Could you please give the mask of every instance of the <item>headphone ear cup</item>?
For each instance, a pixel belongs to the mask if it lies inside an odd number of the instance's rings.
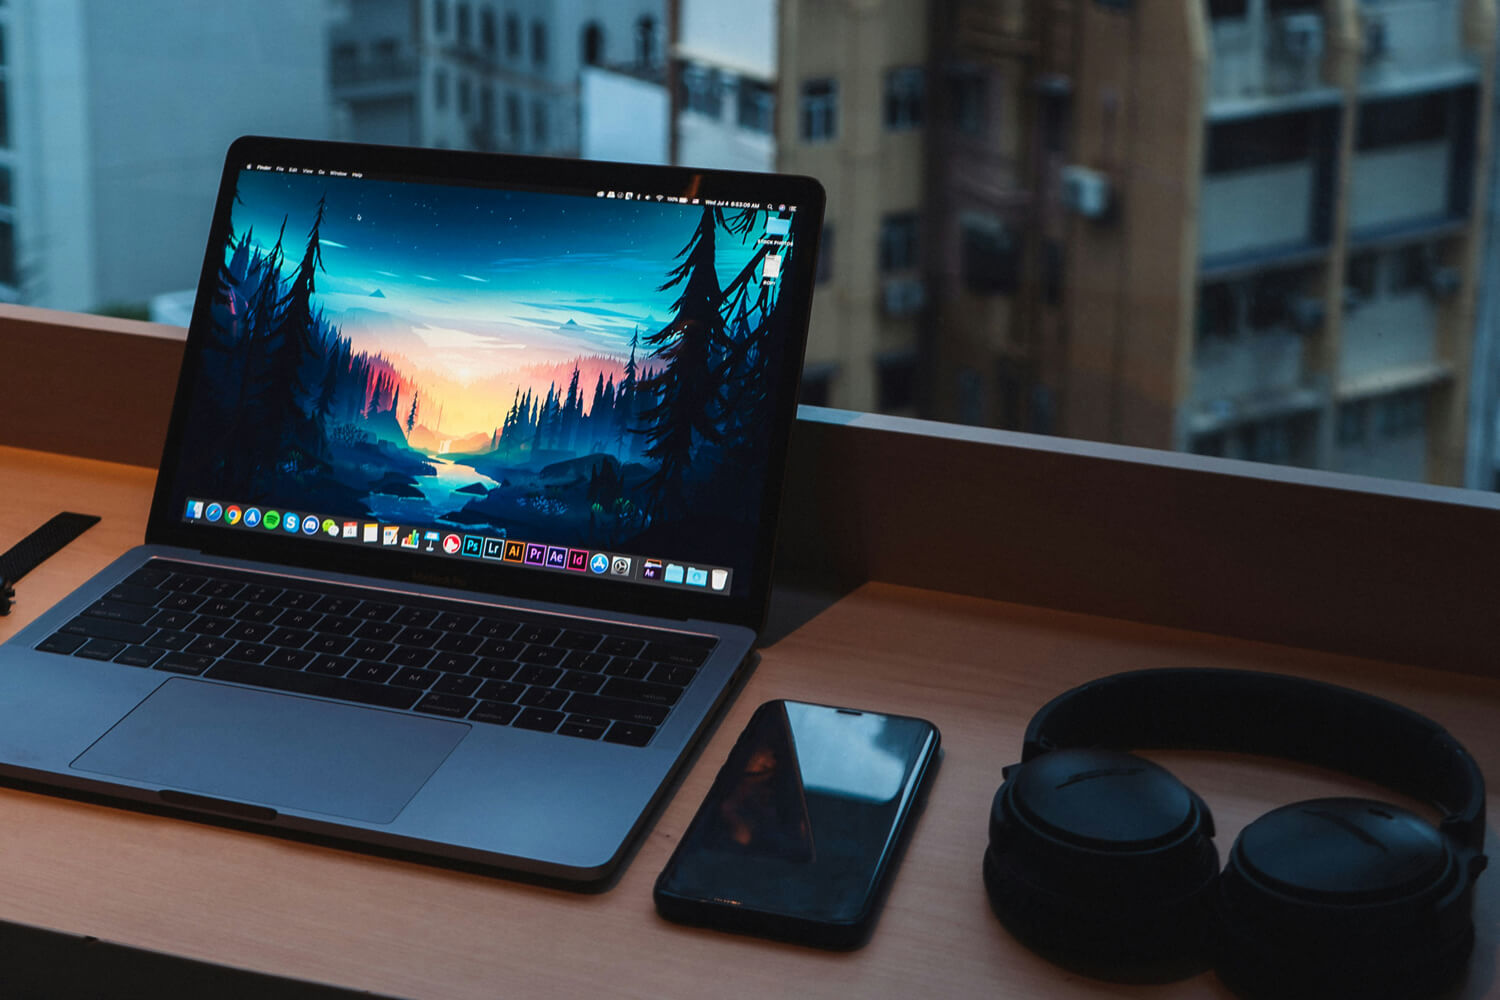
[[[1333,798],[1292,804],[1270,812],[1245,828],[1233,847],[1216,891],[1220,930],[1215,963],[1221,979],[1243,997],[1309,997],[1414,998],[1432,996],[1457,982],[1473,947],[1472,888],[1478,857],[1467,857],[1428,822],[1400,807],[1365,799]]]
[[[1015,938],[1057,963],[1097,977],[1127,981],[1166,981],[1206,968],[1212,912],[1212,888],[1218,867],[1211,814],[1201,799],[1164,768],[1132,754],[1093,748],[1051,751],[1013,769],[996,794],[992,808],[989,846],[984,859],[984,879],[994,911]]]

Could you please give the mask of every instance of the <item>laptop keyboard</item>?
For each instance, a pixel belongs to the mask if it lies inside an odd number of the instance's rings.
[[[382,707],[645,747],[716,645],[714,638],[514,609],[504,609],[299,580],[287,587],[282,577],[154,559],[35,647],[40,650]]]

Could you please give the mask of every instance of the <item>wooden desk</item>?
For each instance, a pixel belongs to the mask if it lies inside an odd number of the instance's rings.
[[[1491,780],[1490,815],[1500,815],[1500,679],[1438,672],[876,583],[864,586],[764,650],[761,662],[612,891],[588,896],[10,789],[0,789],[0,918],[234,966],[392,994],[428,997],[677,995],[1207,997],[1228,996],[1211,974],[1163,987],[1126,987],[1073,978],[1030,954],[1006,937],[989,911],[979,876],[990,799],[1033,711],[1051,695],[1091,677],[1137,667],[1203,665],[1282,670],[1352,686],[1402,702],[1439,720],[1467,744]],[[832,954],[674,926],[655,916],[651,885],[754,706],[776,696],[923,715],[942,728],[946,756],[871,943],[858,953]],[[103,515],[103,521],[23,581],[17,613],[0,621],[0,640],[141,537],[154,474],[143,469],[0,447],[0,550],[64,507]],[[1286,801],[1326,794],[1386,794],[1370,786],[1289,764],[1225,755],[1157,754],[1207,798],[1216,813],[1221,855],[1245,822]],[[1500,870],[1479,882],[1479,942],[1464,997],[1499,996]]]

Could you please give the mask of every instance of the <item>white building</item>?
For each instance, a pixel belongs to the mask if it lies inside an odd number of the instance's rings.
[[[259,0],[254,4],[152,0],[12,0],[0,4],[0,300],[74,310],[143,303],[154,294],[196,285],[225,150],[234,137],[248,132],[321,137],[329,128],[326,8],[303,0]]]

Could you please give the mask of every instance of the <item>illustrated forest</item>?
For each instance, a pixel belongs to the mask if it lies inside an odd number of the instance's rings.
[[[196,496],[323,517],[361,519],[740,566],[747,565],[761,496],[776,373],[789,363],[788,320],[775,283],[760,279],[767,252],[790,256],[791,243],[765,239],[766,212],[683,205],[601,205],[570,197],[573,229],[548,239],[563,222],[562,195],[506,195],[507,205],[460,206],[440,193],[416,207],[402,187],[280,181],[278,187],[245,174],[212,293],[212,325],[201,347],[183,449],[186,488]],[[500,248],[490,260],[456,248],[479,243]],[[591,233],[607,244],[591,255],[578,248]]]

